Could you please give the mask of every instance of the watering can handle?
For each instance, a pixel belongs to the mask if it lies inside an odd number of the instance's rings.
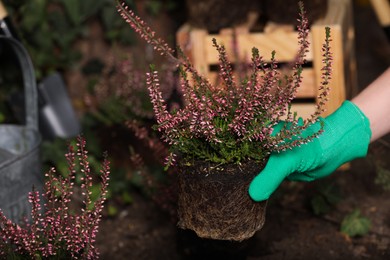
[[[17,40],[10,37],[0,35],[0,41],[5,40],[13,49],[17,55],[22,71],[23,77],[24,87],[25,105],[26,127],[37,130],[38,132],[38,98],[36,82],[33,64],[27,51],[21,43]]]

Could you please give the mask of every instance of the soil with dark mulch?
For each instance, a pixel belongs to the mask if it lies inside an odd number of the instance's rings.
[[[255,203],[248,195],[248,187],[251,181],[264,167],[266,162],[265,160],[260,163],[251,160],[238,164],[228,164],[222,165],[214,163],[195,162],[189,166],[180,166],[178,173],[178,180],[177,184],[178,190],[178,205],[179,227],[195,231],[198,236],[212,239],[241,241],[253,236],[253,234],[263,226],[265,216],[266,202],[261,202]]]
[[[246,259],[250,260],[263,259],[390,259],[390,191],[384,191],[382,186],[375,184],[376,172],[375,161],[387,162],[387,156],[390,149],[389,144],[385,142],[373,145],[367,158],[354,161],[351,165],[349,170],[338,172],[327,178],[310,183],[284,182],[269,201],[265,225],[254,237],[241,243],[200,239],[192,232],[179,229],[176,225],[176,220],[164,211],[155,203],[134,191],[134,202],[125,208],[114,218],[105,218],[102,223],[98,237],[98,244],[101,254],[101,259],[226,259]],[[340,232],[340,224],[345,216],[358,208],[363,215],[369,218],[372,224],[370,232],[361,237],[351,238]],[[310,201],[323,187],[330,184],[336,187],[341,200],[329,209],[328,213],[321,215],[315,215],[310,205]]]

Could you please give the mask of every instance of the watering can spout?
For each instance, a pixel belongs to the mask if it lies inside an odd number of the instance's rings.
[[[43,80],[38,86],[40,102],[40,128],[42,133],[45,137],[54,138],[52,137],[70,138],[78,135],[81,131],[81,127],[73,108],[63,80],[59,73],[54,73]]]

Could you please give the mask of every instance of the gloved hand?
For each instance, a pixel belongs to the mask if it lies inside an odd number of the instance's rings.
[[[324,124],[324,132],[317,138],[308,143],[284,152],[276,153],[272,153],[264,170],[254,178],[249,187],[249,194],[253,200],[258,201],[266,200],[272,194],[285,178],[296,181],[310,181],[324,177],[330,174],[343,164],[353,159],[366,156],[371,136],[371,131],[368,119],[356,105],[349,101],[345,101],[334,113],[325,118],[321,118]],[[319,122],[309,126],[304,134],[309,135],[319,130],[321,126]]]

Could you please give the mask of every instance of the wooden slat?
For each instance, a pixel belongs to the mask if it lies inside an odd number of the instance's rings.
[[[191,51],[190,39],[191,27],[189,24],[185,23],[180,27],[176,33],[176,38],[177,44],[184,52],[190,59],[192,58]]]
[[[317,94],[317,91],[315,87],[312,87],[316,85],[315,74],[314,69],[310,68],[305,68],[302,73],[303,79],[302,83],[297,92],[296,98],[316,98]],[[213,84],[217,84],[220,80],[219,78],[218,80],[218,73],[214,71],[208,73],[208,77],[209,81]]]
[[[331,83],[329,84],[330,90],[329,100],[326,105],[326,110],[323,116],[328,115],[337,109],[346,98],[346,81],[345,77],[346,67],[350,65],[350,59],[353,58],[353,54],[346,55],[346,48],[350,43],[353,35],[348,37],[348,33],[351,33],[349,24],[350,20],[347,16],[350,11],[350,0],[329,0],[328,5],[329,9],[326,16],[312,25],[311,30],[313,38],[313,51],[315,58],[313,64],[316,75],[316,83],[319,87],[321,79],[321,70],[323,66],[322,59],[322,44],[324,43],[325,35],[325,25],[331,28],[331,51],[333,54],[332,71],[333,71]]]
[[[253,46],[254,47],[258,48],[265,60],[270,60],[272,51],[276,50],[276,59],[280,62],[287,62],[293,60],[295,57],[299,47],[297,37],[297,33],[295,32],[274,31],[274,32],[265,34],[263,33],[259,33],[243,34],[237,35],[237,43],[239,58],[245,60],[250,61]],[[205,42],[209,44],[206,45],[207,62],[211,64],[218,63],[218,53],[212,45],[212,39],[215,38],[219,44],[223,44],[227,51],[228,56],[232,62],[234,62],[233,39],[231,35],[223,34],[225,35],[207,35]],[[314,58],[310,47],[307,56],[307,60],[310,61]]]
[[[310,118],[313,113],[314,113],[316,109],[316,105],[313,103],[293,103],[291,109],[292,112],[297,112],[297,115],[298,117],[302,117],[304,119]]]
[[[297,97],[300,98],[316,98],[317,96],[318,91],[317,90],[318,86],[316,83],[315,73],[314,69],[310,68],[304,68],[302,72],[302,77],[303,77],[301,86],[300,87],[297,92]]]
[[[205,41],[206,35],[207,37],[207,32],[203,30],[196,30],[191,33],[191,36],[190,41],[192,45],[192,61],[195,68],[199,72],[205,75],[209,72],[209,65],[206,60],[205,58],[207,54],[206,49],[209,44]]]
[[[332,40],[330,43],[332,52],[333,53],[332,70],[333,71],[332,78],[329,84],[330,92],[328,97],[329,99],[326,105],[327,110],[324,114],[324,116],[329,114],[336,110],[346,98],[345,86],[344,67],[344,56],[342,42],[342,28],[338,25],[333,25],[329,27],[331,28]],[[312,29],[313,37],[313,41],[316,42],[314,50],[314,55],[317,57],[322,57],[321,43],[323,43],[325,37],[323,28],[319,26],[313,26]],[[315,59],[313,64],[316,75],[317,83],[319,87],[321,80],[322,68],[323,66],[322,59]]]
[[[328,0],[328,10],[326,15],[321,19],[319,19],[311,26],[316,28],[321,27],[336,25],[340,26],[342,33],[343,46],[346,46],[348,44],[347,42],[355,32],[351,29],[351,25],[353,29],[352,11],[352,7],[351,0]]]
[[[370,0],[371,4],[372,5],[377,16],[381,25],[384,26],[389,26],[390,24],[390,2],[387,0]]]
[[[2,2],[0,0],[0,19],[4,19],[7,15],[7,12]]]

